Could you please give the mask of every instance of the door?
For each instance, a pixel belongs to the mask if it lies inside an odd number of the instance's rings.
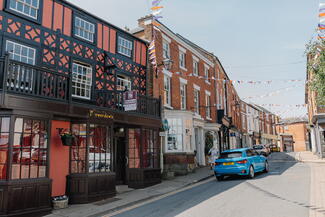
[[[115,142],[115,155],[116,162],[115,166],[116,180],[116,184],[119,185],[126,184],[126,166],[127,162],[126,153],[126,141],[125,137],[116,137]]]

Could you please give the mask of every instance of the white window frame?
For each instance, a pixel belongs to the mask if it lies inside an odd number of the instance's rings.
[[[35,6],[32,4],[33,0],[31,2],[31,4],[27,3],[26,4],[26,0],[10,0],[9,3],[9,9],[21,14],[22,14],[28,17],[32,18],[36,20],[38,19],[39,9],[39,4],[40,4],[39,0],[35,0],[37,1],[37,6]],[[35,16],[33,16],[30,14],[25,12],[25,7],[29,7],[30,8],[29,11],[30,13],[31,9],[37,10],[36,11]],[[18,10],[18,4],[22,4],[22,11]],[[16,8],[13,8],[11,2],[14,1],[15,1],[15,4]]]
[[[91,98],[92,84],[92,77],[93,75],[92,70],[93,70],[91,66],[87,64],[85,64],[78,62],[73,62],[72,67],[72,97],[78,98],[85,99],[89,100]],[[81,73],[77,72],[74,71],[74,66],[81,67],[83,72],[84,69],[86,69],[87,73],[86,75],[82,75]],[[85,87],[84,89],[85,93],[85,96],[74,94],[76,93],[76,89],[74,88],[79,88],[81,92],[82,90],[82,85],[86,86]],[[87,79],[83,79],[77,78],[75,77],[75,73],[78,76],[83,76]],[[81,86],[79,87],[75,86],[73,83],[79,84]],[[89,96],[87,96],[87,89],[89,92]]]
[[[207,119],[211,119],[211,93],[209,91],[205,91],[206,99],[205,97],[206,105],[206,117]]]
[[[119,75],[117,76],[117,80],[116,89],[119,91],[125,91],[125,87],[127,86],[128,87],[128,91],[131,91],[132,89],[131,81],[130,78],[123,76]]]
[[[21,62],[26,64],[35,65],[36,57],[36,49],[10,40],[6,40],[6,50],[9,54],[9,58],[15,61]],[[29,70],[24,67],[23,66],[21,70],[19,65],[18,67],[17,65],[16,79],[15,84],[17,80],[22,82],[22,84],[16,84],[16,88],[18,88],[28,90],[32,90],[33,88],[33,81],[34,71],[33,69],[29,69]],[[13,87],[15,86],[12,81],[10,82],[9,78],[8,81],[7,85]],[[15,48],[16,46],[20,46],[19,53],[15,53],[16,49]],[[13,47],[13,50],[8,50],[9,43],[11,43]],[[23,54],[23,48],[27,49],[27,54]],[[33,56],[31,57],[30,58],[29,54],[32,50],[33,52]],[[19,61],[18,59],[14,59],[14,57],[19,57]],[[23,58],[27,60],[25,62]],[[28,61],[32,59],[32,62]]]
[[[186,67],[186,49],[183,49],[185,48],[179,46],[179,67],[184,70],[186,71],[187,70]]]
[[[170,43],[168,41],[164,40],[163,41],[163,58],[166,59],[170,59]]]
[[[132,57],[133,47],[133,42],[121,36],[118,36],[118,53],[128,57]],[[126,52],[123,51],[128,51]]]
[[[75,36],[87,41],[92,42],[94,42],[95,30],[95,25],[92,23],[86,20],[79,17],[80,16],[75,16],[74,21],[74,34]],[[82,21],[83,23],[84,21],[84,27],[80,26],[76,26],[77,20],[79,20],[81,26]],[[83,31],[84,33],[88,33],[89,37],[89,38],[86,37],[81,35],[80,32]],[[89,27],[89,29],[86,28],[86,25],[90,26]],[[92,26],[92,31],[91,29]],[[79,31],[76,30],[78,29]]]
[[[194,58],[193,60],[193,74],[194,76],[198,76],[199,74],[199,61],[195,60]]]
[[[187,106],[187,84],[185,82],[181,82],[180,85],[180,92],[181,108],[182,110],[186,110]]]
[[[200,115],[200,90],[199,90],[195,88],[194,89],[194,96],[193,94],[194,98],[193,96],[194,104],[194,113],[198,115]]]
[[[165,106],[169,106],[170,108],[171,104],[171,76],[164,74],[164,104]]]
[[[206,80],[207,82],[209,78],[209,66],[205,64],[204,65],[204,76]]]
[[[168,118],[168,122],[170,127],[167,133],[166,140],[166,152],[183,152],[184,150],[184,131],[183,133],[184,126],[183,119],[181,118]]]

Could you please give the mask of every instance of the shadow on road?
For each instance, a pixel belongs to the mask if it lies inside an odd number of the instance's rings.
[[[144,205],[125,212],[114,216],[121,217],[136,217],[140,216],[153,217],[164,217],[175,216],[193,207],[234,187],[248,180],[244,177],[225,177],[224,181],[219,182],[216,186],[216,181],[212,181],[175,194],[153,202]],[[268,158],[270,165],[270,173],[267,174],[263,173],[257,174],[256,179],[264,178],[270,175],[280,175],[293,166],[298,162],[295,159],[295,158],[285,153],[272,153]]]

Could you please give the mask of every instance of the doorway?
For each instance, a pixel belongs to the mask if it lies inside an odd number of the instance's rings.
[[[116,185],[123,185],[127,184],[127,176],[126,171],[128,162],[126,148],[127,144],[127,140],[125,134],[126,129],[122,127],[119,127],[114,129],[115,135],[114,149],[115,159],[115,167],[114,171],[116,174]]]

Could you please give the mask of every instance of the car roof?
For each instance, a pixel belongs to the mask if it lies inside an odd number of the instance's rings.
[[[232,149],[223,151],[222,153],[237,152],[243,152],[252,148],[241,148],[239,149]]]

